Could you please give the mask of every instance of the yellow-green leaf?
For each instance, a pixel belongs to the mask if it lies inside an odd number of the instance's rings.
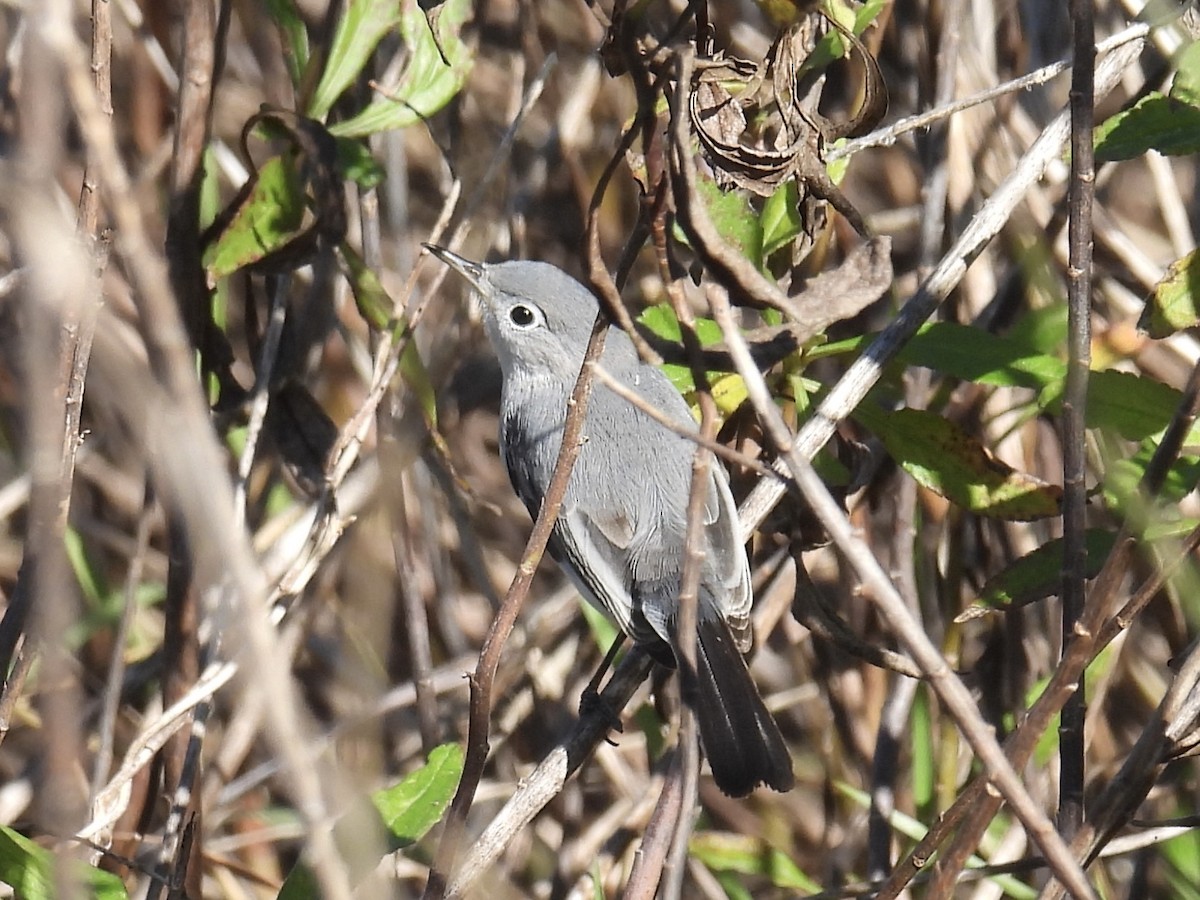
[[[472,10],[470,0],[446,0],[427,18],[419,3],[406,3],[398,23],[401,35],[409,52],[408,62],[397,84],[388,87],[387,96],[381,93],[357,115],[331,126],[329,131],[340,136],[362,136],[381,131],[402,128],[433,115],[454,97],[463,86],[473,64],[473,53],[461,38],[461,30]],[[436,35],[430,25],[436,25]]]
[[[801,871],[791,859],[761,839],[733,833],[708,831],[695,833],[689,843],[689,853],[715,872],[733,872],[767,876],[775,886],[808,893],[821,891],[821,885]]]
[[[879,436],[894,459],[922,485],[954,503],[979,515],[1004,519],[1026,521],[1058,515],[1062,488],[1017,471],[996,458],[977,440],[954,423],[929,411],[913,409],[885,411],[864,403],[854,415]]]
[[[296,236],[304,221],[306,202],[300,180],[290,160],[278,155],[266,161],[257,172],[251,190],[215,242],[205,252],[205,265],[209,279],[212,283],[262,259],[285,245]]]
[[[1159,339],[1200,323],[1200,309],[1198,305],[1198,293],[1200,289],[1200,253],[1195,250],[1171,264],[1164,276],[1156,285],[1139,320],[1139,327],[1147,332],[1152,338]]]
[[[438,746],[431,751],[426,764],[410,774],[395,786],[374,793],[372,800],[390,834],[402,846],[408,846],[420,839],[440,820],[453,797],[461,776],[464,756],[462,748],[456,742]]]
[[[342,243],[339,250],[358,310],[371,327],[391,333],[393,340],[401,340],[407,327],[404,318],[393,318],[396,305],[376,275],[349,244]],[[414,342],[410,341],[399,358],[399,372],[416,397],[424,415],[431,428],[436,427],[438,418],[435,389]]]
[[[16,831],[5,826],[0,826],[0,883],[11,887],[15,896],[24,900],[52,900],[59,895],[56,888],[56,861],[51,852]],[[120,878],[115,875],[74,861],[68,868],[79,884],[88,887],[88,895],[103,900],[124,900],[128,895]]]
[[[307,115],[318,120],[324,117],[344,90],[357,79],[378,43],[386,33],[400,23],[401,0],[348,0],[343,13],[338,20],[329,52],[321,78],[308,105]]]

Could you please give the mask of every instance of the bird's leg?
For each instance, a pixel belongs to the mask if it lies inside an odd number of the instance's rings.
[[[584,717],[597,712],[604,714],[608,720],[608,730],[612,731],[623,732],[623,727],[618,713],[610,708],[600,693],[600,686],[606,674],[612,666],[625,639],[624,635],[619,633],[611,645],[600,665],[582,692],[579,707],[579,716]],[[611,743],[611,739],[605,738]]]

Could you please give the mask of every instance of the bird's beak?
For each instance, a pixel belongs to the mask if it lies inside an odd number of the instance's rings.
[[[482,264],[472,261],[445,248],[431,243],[422,243],[425,248],[468,281],[482,296],[487,297],[489,292],[484,283],[484,268]]]

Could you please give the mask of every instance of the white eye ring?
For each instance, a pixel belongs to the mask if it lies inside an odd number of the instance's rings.
[[[540,314],[534,307],[518,303],[510,307],[507,313],[509,321],[517,328],[523,330],[528,330],[537,326],[540,322]]]

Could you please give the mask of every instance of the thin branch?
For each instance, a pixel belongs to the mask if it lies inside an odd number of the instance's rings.
[[[502,651],[525,599],[559,513],[573,466],[581,448],[582,431],[591,390],[593,369],[587,363],[597,360],[603,351],[607,329],[605,314],[601,311],[597,316],[578,377],[569,402],[562,441],[552,477],[514,579],[484,641],[475,673],[471,680],[471,697],[467,744],[462,777],[441,832],[435,857],[424,892],[425,898],[438,898],[445,895],[465,829],[467,817],[488,756],[492,687]]]
[[[923,672],[911,659],[903,654],[863,640],[842,620],[837,610],[824,596],[812,581],[804,565],[802,552],[798,546],[794,546],[792,552],[793,560],[796,567],[796,587],[791,609],[794,617],[814,634],[832,643],[844,651],[882,669],[886,669],[910,678],[919,679],[923,677]]]
[[[37,657],[36,651],[21,637],[15,647],[11,665],[3,685],[3,691],[0,695],[0,744],[2,744],[10,729],[14,710],[22,694],[23,688],[32,667]]]
[[[1155,713],[1117,773],[1096,799],[1094,820],[1085,823],[1075,836],[1071,849],[1085,862],[1090,862],[1097,847],[1133,814],[1172,758],[1180,740],[1194,730],[1200,717],[1200,639],[1193,642],[1178,671]],[[1060,900],[1064,895],[1061,886],[1050,884],[1043,890],[1039,900]]]
[[[714,287],[709,296],[711,307],[746,382],[749,396],[766,430],[781,451],[807,502],[863,581],[869,597],[889,626],[909,651],[971,745],[988,775],[1049,861],[1052,871],[1080,898],[1096,896],[1081,868],[1002,752],[990,727],[984,722],[966,687],[953,673],[939,651],[934,647],[867,547],[854,534],[849,522],[807,459],[789,445],[792,438],[738,330],[724,291]]]
[[[730,463],[742,467],[763,477],[787,480],[786,476],[761,463],[758,459],[696,431],[693,426],[675,422],[666,414],[614,377],[600,362],[591,363],[597,381],[650,418],[671,432],[708,450]]]
[[[234,486],[235,522],[239,528],[244,528],[247,499],[247,487],[269,406],[276,362],[287,313],[287,298],[291,282],[290,274],[268,278],[270,297],[270,314],[261,345],[254,385],[251,392],[245,442],[237,463],[237,476]]]
[[[1068,366],[1061,421],[1064,476],[1062,594],[1062,641],[1064,651],[1085,606],[1087,552],[1085,542],[1087,493],[1086,480],[1085,412],[1091,355],[1092,221],[1095,176],[1093,135],[1094,75],[1094,7],[1092,0],[1070,0],[1074,60],[1070,98],[1071,128],[1071,172],[1069,188],[1068,335]],[[1082,825],[1085,772],[1084,722],[1086,711],[1085,685],[1082,680],[1062,711],[1059,728],[1060,790],[1057,824],[1061,833],[1069,840]]]
[[[624,708],[648,674],[653,664],[649,657],[635,649],[626,655],[617,666],[600,696],[602,701],[594,712],[580,718],[571,734],[549,752],[530,775],[522,779],[513,794],[470,847],[446,892],[447,897],[460,897],[493,864],[515,836],[560,793],[565,782],[593,752],[597,744],[608,735],[611,725],[610,710]]]
[[[126,646],[131,625],[137,610],[137,592],[142,583],[145,560],[150,538],[152,511],[154,507],[152,487],[146,479],[141,515],[138,520],[134,549],[125,578],[122,613],[113,642],[100,719],[97,729],[99,734],[99,746],[93,766],[90,801],[94,803],[107,778],[113,757],[113,743],[124,683]]]
[[[1105,622],[1108,608],[1124,579],[1133,545],[1129,527],[1123,527],[1116,537],[1113,548],[1096,578],[1067,650],[1046,687],[1005,743],[1005,752],[1017,770],[1027,765],[1043,732],[1074,691],[1085,668],[1164,584],[1170,568],[1163,566],[1115,617]],[[945,866],[959,870],[999,808],[999,799],[987,790],[986,781],[976,777],[964,790],[912,851],[895,869],[879,893],[880,900],[895,898],[948,838],[954,842],[940,854]],[[1143,476],[1143,489],[1150,498],[1157,493],[1172,462],[1176,459],[1200,409],[1200,364],[1192,371],[1182,399]],[[1193,532],[1183,546],[1190,546],[1200,535]]]
[[[651,900],[658,895],[658,888],[677,824],[684,814],[687,756],[680,745],[674,754],[654,811],[642,835],[640,845],[634,855],[634,861],[622,895],[625,900]]]
[[[800,430],[792,446],[800,456],[811,460],[832,435],[837,423],[850,414],[882,376],[884,366],[896,355],[934,310],[958,284],[970,264],[1002,227],[1050,162],[1060,156],[1069,132],[1069,113],[1063,112],[1046,127],[1015,169],[994,191],[954,244],[899,313],[836,384]],[[784,488],[778,481],[760,481],[740,507],[744,538],[748,539],[783,496]],[[1096,71],[1096,97],[1102,98],[1118,83],[1125,68],[1137,59],[1144,41],[1134,37],[1104,58]],[[781,458],[774,467],[785,472],[786,462]]]
[[[136,775],[150,763],[154,756],[178,730],[184,727],[198,705],[207,701],[236,674],[237,668],[232,662],[210,666],[189,690],[155,719],[145,725],[140,733],[127,749],[117,770],[93,800],[91,820],[75,835],[79,840],[95,840],[100,843],[106,843],[105,836],[126,809],[131,795],[130,785]]]
[[[388,507],[396,518],[390,530],[396,574],[396,585],[399,593],[407,637],[409,662],[416,695],[416,704],[423,751],[427,754],[439,743],[441,737],[436,704],[436,696],[432,680],[432,657],[427,606],[419,586],[415,561],[415,548],[410,526],[411,519],[404,514],[407,507],[405,485],[411,474],[398,467],[397,438],[394,424],[380,430],[380,459],[393,474],[391,478],[384,479],[391,502]]]
[[[478,181],[473,192],[464,204],[461,213],[461,223],[455,234],[455,240],[451,242],[452,249],[461,237],[460,232],[473,217],[492,182],[499,173],[500,168],[509,155],[516,138],[517,133],[525,117],[540,97],[547,81],[557,62],[557,54],[551,53],[546,56],[541,67],[524,92],[520,106],[492,154],[483,175]]]
[[[683,881],[690,855],[690,844],[699,810],[697,805],[700,767],[700,748],[697,718],[693,710],[685,706],[681,711],[678,748],[680,754],[683,779],[681,807],[671,845],[664,868],[661,896],[664,900],[679,900],[683,895]]]
[[[893,145],[901,135],[927,128],[958,113],[1007,95],[1031,88],[1049,81],[1071,68],[1071,60],[1064,59],[1048,65],[1025,75],[952,102],[941,104],[927,111],[909,116],[861,137],[830,148],[826,155],[827,161],[831,162],[847,158],[867,148]],[[1150,27],[1144,23],[1137,23],[1097,44],[1095,49],[1101,54],[1106,54],[1130,42],[1141,41],[1150,34]]]
[[[239,601],[222,610],[222,617],[234,614],[237,628],[217,625],[244,643],[242,659],[251,680],[274,698],[267,711],[271,737],[280,753],[289,761],[288,774],[300,813],[308,826],[308,847],[323,890],[331,900],[343,900],[350,892],[327,826],[330,819],[312,763],[304,757],[295,688],[277,652],[274,635],[260,605],[267,589],[243,533],[230,527],[233,504],[223,453],[215,438],[161,257],[150,242],[136,195],[121,161],[111,123],[102,113],[92,85],[88,64],[71,28],[62,27],[47,35],[47,43],[64,67],[66,88],[84,141],[96,158],[102,193],[114,221],[116,244],[133,278],[141,332],[150,359],[150,371],[137,371],[140,365],[114,344],[108,347],[108,375],[122,385],[113,395],[120,403],[120,413],[142,439],[162,497],[179,509],[192,540],[199,583],[232,586],[228,596]]]
[[[111,118],[113,113],[112,100],[111,67],[112,43],[112,21],[110,0],[92,0],[91,8],[92,13],[91,67],[94,74],[94,83],[102,111]],[[82,233],[95,240],[99,232],[100,197],[95,179],[94,164],[89,161],[85,166],[79,203],[79,218],[78,225]]]
[[[12,225],[14,251],[28,265],[28,278],[23,285],[23,325],[21,339],[23,449],[31,477],[24,551],[11,606],[5,613],[4,666],[23,639],[25,655],[38,651],[38,684],[45,686],[33,700],[38,717],[39,764],[35,782],[33,818],[45,833],[59,839],[76,830],[86,816],[86,792],[76,779],[83,757],[80,672],[66,634],[79,617],[79,592],[66,556],[65,543],[79,435],[79,410],[69,408],[69,391],[82,400],[82,384],[72,387],[78,323],[89,300],[99,294],[92,273],[92,261],[54,201],[67,121],[61,91],[62,67],[50,51],[55,30],[72,28],[70,3],[60,0],[45,3],[31,18],[23,55],[20,116],[23,125],[15,175],[7,185],[4,215]],[[70,900],[81,895],[76,876],[70,873],[63,854],[55,854],[52,871],[54,893]]]
[[[620,297],[619,288],[610,275],[601,255],[599,222],[601,206],[611,180],[639,132],[643,113],[639,110],[639,117],[627,128],[597,181],[589,207],[585,235],[585,245],[589,284],[616,323],[630,338],[642,359],[651,364],[660,364],[663,360],[638,331],[626,307]],[[637,234],[631,235],[626,257],[632,265]]]

